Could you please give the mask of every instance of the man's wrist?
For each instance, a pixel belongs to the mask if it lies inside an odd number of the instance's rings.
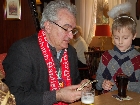
[[[58,101],[62,101],[61,96],[61,90],[59,89],[60,90],[56,90],[56,100]]]

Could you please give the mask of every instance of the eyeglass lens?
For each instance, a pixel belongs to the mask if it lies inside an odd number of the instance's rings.
[[[74,29],[72,30],[71,30],[73,35],[76,35],[78,32],[78,30]]]

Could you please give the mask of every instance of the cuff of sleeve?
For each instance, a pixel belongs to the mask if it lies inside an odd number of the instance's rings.
[[[138,82],[129,82],[127,88],[127,90],[135,92],[140,93],[139,85]]]
[[[56,96],[56,91],[54,90],[55,91],[50,91],[44,92],[43,99],[43,105],[51,105],[55,103],[57,103]]]

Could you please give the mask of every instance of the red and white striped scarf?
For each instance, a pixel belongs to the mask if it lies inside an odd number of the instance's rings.
[[[70,71],[68,59],[67,49],[66,48],[60,62],[62,73],[61,78],[62,78],[64,82],[63,87],[61,83],[61,87],[60,84],[58,80],[57,72],[55,64],[53,59],[52,54],[50,50],[49,45],[47,41],[45,32],[42,30],[40,30],[38,34],[38,39],[39,45],[41,49],[43,55],[46,62],[46,64],[48,68],[49,76],[50,88],[51,92],[53,90],[57,90],[66,86],[72,85],[71,84]],[[53,105],[69,105],[67,104],[62,102],[60,102],[58,103]]]

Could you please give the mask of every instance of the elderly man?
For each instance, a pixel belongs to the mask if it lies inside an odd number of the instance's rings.
[[[88,81],[86,80],[81,81],[79,75],[77,64],[77,59],[76,52],[74,48],[68,44],[69,42],[77,32],[75,29],[76,24],[76,20],[75,16],[76,14],[76,10],[75,6],[60,0],[56,1],[51,1],[44,9],[42,16],[41,22],[40,23],[41,29],[39,33],[23,39],[13,44],[9,50],[7,56],[4,61],[3,64],[6,73],[5,82],[8,86],[11,92],[15,97],[17,105],[53,105],[51,104],[60,105],[66,105],[77,100],[81,99],[81,91],[75,91],[82,83]],[[87,88],[92,86],[90,84]]]

